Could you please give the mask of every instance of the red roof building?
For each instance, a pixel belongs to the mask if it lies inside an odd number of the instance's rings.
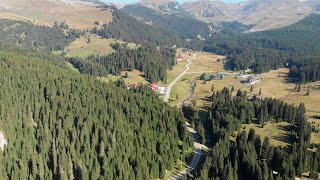
[[[178,61],[182,61],[183,59],[183,57],[179,55],[179,56],[176,57],[177,62]]]
[[[157,91],[159,86],[155,83],[152,83],[151,85],[151,89],[155,91]]]

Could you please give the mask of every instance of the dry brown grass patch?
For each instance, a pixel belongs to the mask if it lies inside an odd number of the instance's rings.
[[[87,4],[79,4],[73,5],[65,3],[60,0],[55,1],[45,0],[1,0],[0,5],[0,18],[5,18],[18,20],[29,21],[42,25],[46,25],[51,26],[55,22],[61,22],[65,21],[71,28],[84,30],[91,29],[94,25],[95,20],[101,22],[99,23],[104,23],[112,21],[112,12],[108,11],[102,11],[93,5]]]

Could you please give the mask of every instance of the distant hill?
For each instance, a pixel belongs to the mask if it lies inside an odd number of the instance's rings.
[[[189,14],[204,22],[213,23],[217,25],[222,22],[237,21],[246,25],[254,25],[251,29],[251,31],[260,31],[282,27],[295,23],[304,18],[305,16],[320,10],[320,1],[316,0],[251,0],[241,3],[226,3],[220,0],[216,1],[204,0],[180,4],[174,1],[163,0],[143,0],[145,1],[138,2],[137,5],[145,6],[165,14]]]
[[[149,8],[139,5],[128,5],[123,8],[122,11],[134,17],[135,17],[142,22],[159,26],[170,29],[185,39],[193,39],[200,35],[200,36],[205,38],[209,37],[211,31],[209,26],[211,26],[208,24],[191,17],[183,16],[180,14],[165,14],[159,13],[159,12]],[[164,6],[167,7],[171,7],[169,6]]]
[[[140,21],[124,12],[117,9],[112,10],[113,21],[107,24],[105,24],[100,28],[93,28],[90,33],[96,34],[104,38],[109,38],[120,39],[126,42],[132,42],[142,44],[146,44],[166,46],[183,45],[185,42],[177,33],[170,29],[159,25],[146,22]]]

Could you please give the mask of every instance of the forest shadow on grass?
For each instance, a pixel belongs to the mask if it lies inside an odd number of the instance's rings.
[[[197,108],[198,112],[199,118],[203,124],[205,128],[210,126],[207,124],[207,119],[209,115],[208,111],[210,107],[207,105],[203,106]],[[209,133],[208,132],[207,134],[208,130],[206,130],[205,139],[206,139],[204,145],[209,148],[212,148],[213,147],[213,143],[209,140],[213,138],[211,138]]]
[[[281,134],[277,136],[272,136],[271,138],[282,142],[287,143],[291,145],[293,142],[293,137],[289,134]]]
[[[269,123],[263,127],[258,123],[258,120],[254,119],[256,120],[252,120],[252,124],[256,127],[252,128],[255,129],[256,133],[261,135],[262,136],[268,137],[279,142],[280,142],[280,144],[275,142],[277,147],[278,145],[282,146],[285,144],[290,145],[294,142],[294,138],[290,133],[290,126],[289,124],[285,125],[286,124],[273,123]],[[261,139],[262,141],[264,140],[262,139]]]

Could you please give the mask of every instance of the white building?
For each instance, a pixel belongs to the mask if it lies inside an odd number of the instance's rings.
[[[0,131],[0,148],[3,152],[5,146],[7,145],[7,141],[4,137],[3,133]]]
[[[249,77],[249,75],[245,73],[241,73],[237,75],[236,78],[239,79],[245,79]]]
[[[158,87],[158,93],[159,95],[163,95],[166,94],[167,90],[166,91],[166,87]]]

